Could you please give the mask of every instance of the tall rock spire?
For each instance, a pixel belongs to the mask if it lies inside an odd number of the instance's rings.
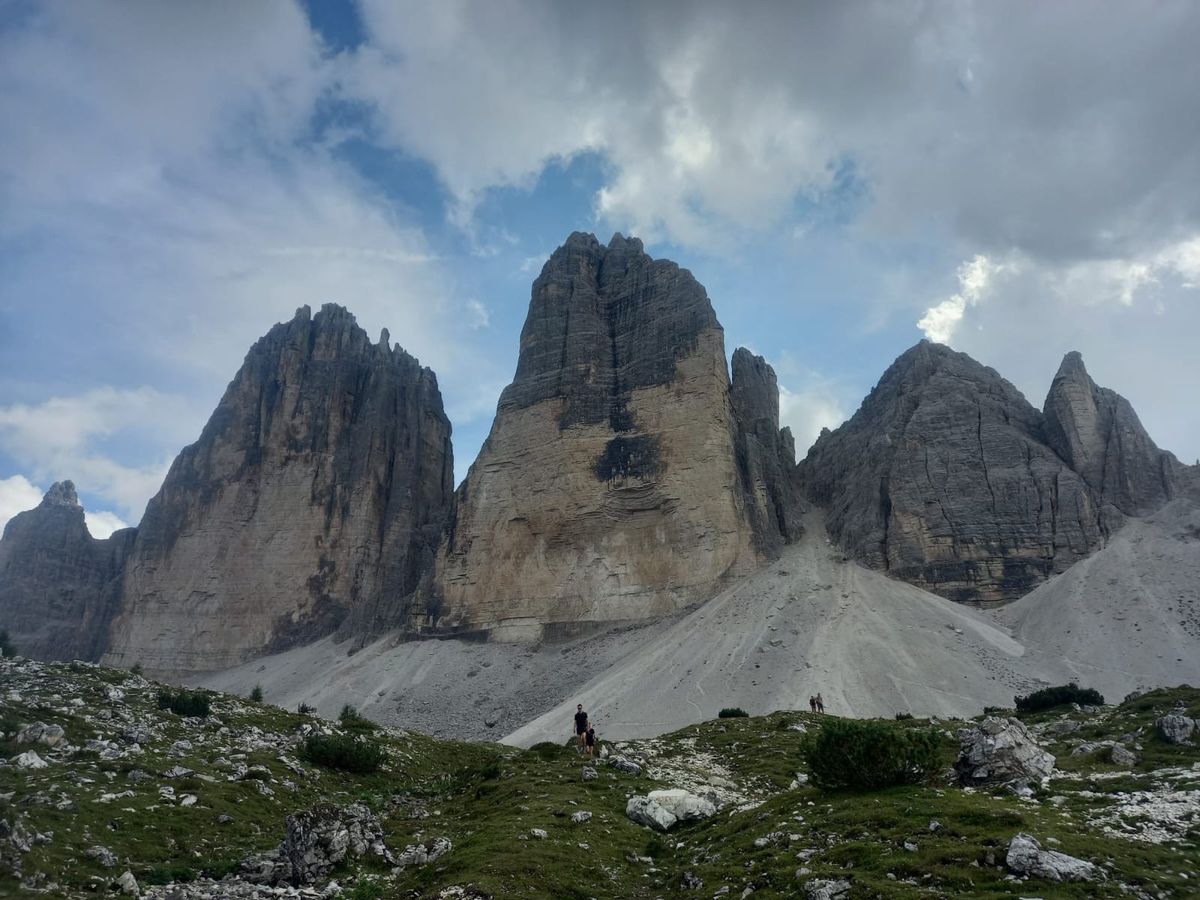
[[[514,381],[503,391],[492,430],[459,493],[455,525],[438,558],[435,589],[417,626],[439,633],[486,631],[499,638],[530,639],[610,621],[642,619],[669,613],[710,593],[727,578],[750,570],[758,560],[734,450],[736,432],[722,330],[701,284],[672,262],[650,259],[639,240],[616,235],[606,247],[589,234],[575,233],[552,255],[534,284]]]
[[[1053,381],[1044,405],[1045,431],[1049,444],[1094,490],[1102,502],[1109,503],[1127,515],[1142,515],[1159,507],[1178,491],[1182,466],[1173,455],[1158,448],[1146,432],[1131,405],[1124,397],[1109,389],[1097,386],[1088,374],[1080,353],[1073,351],[1066,354]]]
[[[197,442],[182,451],[146,512],[124,575],[124,602],[105,661],[163,671],[218,669],[329,634],[351,616],[374,617],[403,602],[429,568],[453,494],[450,430],[434,373],[385,339],[374,344],[346,309],[327,304],[314,317],[306,306],[254,345]]]

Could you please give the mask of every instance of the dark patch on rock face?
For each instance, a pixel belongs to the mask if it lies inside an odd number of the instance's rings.
[[[1054,571],[1060,571],[1099,547],[1108,526],[1088,485],[1045,443],[1042,416],[1017,390],[994,371],[944,346],[923,342],[902,355],[884,375],[853,417],[835,431],[823,433],[799,468],[800,479],[811,500],[827,508],[827,524],[833,538],[857,559],[952,599],[988,602],[1018,598]]]
[[[635,435],[630,437],[620,436],[615,437],[607,443],[603,453],[596,463],[595,468],[596,477],[601,481],[607,482],[619,478],[638,478],[647,479],[655,477],[661,473],[663,468],[659,455],[657,440],[651,435]]]
[[[1155,510],[1180,492],[1185,467],[1171,454],[1158,448],[1146,432],[1132,407],[1124,397],[1111,390],[1097,386],[1088,373],[1079,352],[1070,352],[1065,356],[1044,403],[1045,431],[1048,443],[1088,483],[1102,503],[1108,503],[1126,515],[1143,515]]]
[[[793,473],[795,465],[794,444],[790,429],[779,429],[779,390],[775,372],[762,356],[756,356],[744,348],[737,348],[732,357],[731,402],[736,426],[735,447],[741,491],[758,551],[768,557],[776,555],[784,544],[797,540],[802,533],[802,504]]]
[[[16,648],[23,655],[41,659],[98,659],[104,648],[109,626],[119,604],[120,575],[134,538],[134,529],[122,529],[103,541],[93,538],[87,530],[83,508],[79,505],[73,483],[69,481],[54,484],[38,508],[17,514],[7,523],[0,545],[0,624],[9,631]]]

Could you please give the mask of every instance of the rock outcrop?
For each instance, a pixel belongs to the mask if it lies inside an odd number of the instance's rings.
[[[1124,397],[1109,389],[1097,386],[1088,374],[1080,354],[1074,351],[1066,354],[1052,384],[1044,405],[1045,432],[1048,443],[1089,485],[1101,502],[1111,504],[1124,514],[1136,516],[1153,512],[1178,493],[1184,467],[1173,455],[1158,448],[1146,432],[1131,405]]]
[[[434,373],[383,336],[374,344],[345,309],[327,304],[314,316],[303,306],[291,322],[278,325],[254,345],[198,440],[179,454],[158,494],[150,501],[126,566],[121,613],[114,623],[107,661],[121,666],[141,662],[148,670],[178,672],[227,668],[259,655],[324,636],[353,614],[366,622],[391,615],[429,569],[453,493],[450,430]]]
[[[811,500],[827,508],[827,525],[834,539],[851,555],[898,578],[959,601],[997,601],[1017,599],[1053,572],[1061,571],[1099,547],[1106,535],[1101,511],[1086,483],[1044,442],[1042,414],[996,372],[944,346],[923,341],[897,359],[850,420],[832,432],[824,431],[799,467],[800,478]]]
[[[435,588],[413,626],[428,633],[487,632],[500,639],[531,640],[600,623],[661,616],[707,595],[726,579],[748,572],[758,560],[734,447],[737,432],[721,328],[701,284],[674,263],[649,258],[640,241],[616,235],[606,248],[591,235],[575,233],[551,257],[534,283],[514,381],[502,393],[492,430],[458,495],[456,521],[438,557]]]
[[[980,725],[960,731],[960,753],[954,765],[957,776],[962,784],[967,785],[1040,782],[1052,774],[1056,758],[1040,746],[1022,722],[1014,718],[1004,719],[988,717]]]
[[[802,504],[793,475],[795,464],[795,445],[790,429],[779,427],[779,390],[775,372],[765,359],[739,347],[733,354],[731,392],[733,411],[737,428],[736,449],[739,476],[754,537],[759,550],[766,556],[775,556],[783,545],[797,540],[802,532]]]
[[[121,569],[134,537],[134,529],[124,529],[101,541],[90,536],[72,481],[54,483],[38,507],[15,515],[6,525],[0,545],[0,619],[20,654],[41,659],[94,659],[101,650],[111,621],[118,607]]]

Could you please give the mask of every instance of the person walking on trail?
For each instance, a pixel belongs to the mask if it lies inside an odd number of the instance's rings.
[[[816,708],[817,712],[822,713],[825,711],[822,697],[819,691],[815,698],[816,702]]]
[[[594,724],[589,721],[588,726],[585,732],[585,752],[589,757],[595,755],[596,741],[596,737]]]
[[[574,724],[575,734],[577,738],[577,746],[581,751],[585,748],[586,734],[588,729],[589,721],[587,713],[583,709],[582,704],[577,704],[577,710],[574,717]]]
[[[817,711],[817,702],[815,696],[810,696],[809,701],[811,711],[814,713]]]

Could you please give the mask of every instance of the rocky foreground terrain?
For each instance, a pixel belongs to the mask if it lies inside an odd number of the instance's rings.
[[[1200,883],[1200,690],[1184,687],[1149,691],[1114,706],[1062,707],[1017,719],[1002,709],[973,720],[903,720],[894,726],[935,730],[942,762],[927,784],[858,793],[824,792],[811,785],[800,747],[832,718],[787,710],[753,718],[717,718],[651,739],[602,744],[599,757],[588,761],[555,742],[523,750],[496,744],[443,741],[350,719],[337,723],[228,695],[209,694],[210,714],[192,719],[158,707],[159,686],[132,672],[82,663],[49,663],[0,658],[0,896],[139,896],[159,898],[294,897],[811,897],[1191,897]],[[307,735],[355,730],[385,748],[384,766],[373,774],[351,774],[308,762],[301,747]]]

